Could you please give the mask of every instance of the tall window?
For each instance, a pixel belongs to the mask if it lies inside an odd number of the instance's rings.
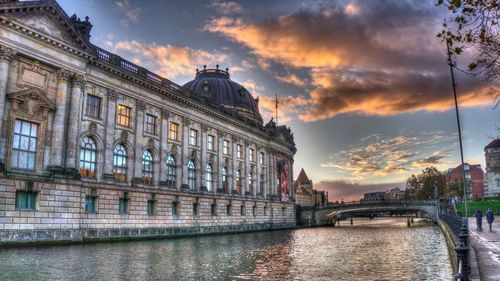
[[[264,156],[265,156],[263,152],[260,152],[259,163],[262,165],[264,165],[265,161]]]
[[[146,114],[145,115],[145,128],[144,128],[146,133],[153,134],[153,135],[156,134],[156,117],[152,115]]]
[[[215,149],[215,137],[212,135],[208,135],[207,140],[207,149],[211,151],[214,151]]]
[[[254,162],[255,160],[255,150],[253,148],[249,148],[249,161]]]
[[[198,131],[194,129],[190,129],[189,142],[190,145],[196,146],[198,142]]]
[[[260,176],[260,195],[263,196],[264,196],[264,190],[265,184],[264,175],[265,171],[263,170],[261,175]]]
[[[120,144],[117,144],[114,149],[113,162],[113,164],[115,180],[122,182],[125,182],[127,179],[127,154],[126,150],[124,146]]]
[[[224,140],[223,143],[223,154],[225,155],[229,155],[229,150],[230,152],[229,146],[229,142],[228,140]]]
[[[173,122],[169,122],[169,139],[172,140],[178,141],[179,139],[179,124]]]
[[[118,118],[117,122],[119,125],[128,127],[130,126],[131,112],[131,108],[128,107],[120,104],[118,107]]]
[[[237,157],[238,159],[242,159],[243,158],[242,155],[242,145],[239,145],[238,143],[237,148]]]
[[[91,137],[86,136],[82,140],[80,144],[80,174],[82,177],[95,178],[96,174],[96,145],[94,141]]]
[[[146,149],[146,150],[143,151],[142,164],[142,175],[144,184],[152,184],[153,174],[153,159],[152,155],[150,151]]]
[[[248,184],[249,190],[248,190],[252,195],[253,193],[253,172],[250,172],[248,176]]]
[[[206,184],[208,191],[213,191],[213,171],[212,166],[211,164],[207,164],[206,169],[206,174],[205,176],[206,180]]]
[[[175,158],[171,155],[170,154],[167,158],[167,186],[170,187],[175,187],[176,179],[176,163]]]
[[[236,172],[236,189],[241,195],[241,176],[239,168]]]
[[[38,124],[16,119],[15,124],[13,139],[13,147],[11,164],[12,168],[28,169],[33,170],[35,169],[36,152],[37,142]]]
[[[196,186],[196,179],[195,166],[193,160],[189,160],[188,165],[188,185],[190,189],[194,190]]]
[[[88,116],[95,118],[100,118],[101,102],[101,98],[91,95],[87,95],[86,112],[84,113]]]
[[[228,187],[227,178],[227,168],[225,165],[222,170],[222,187],[224,191],[227,191],[227,185]]]

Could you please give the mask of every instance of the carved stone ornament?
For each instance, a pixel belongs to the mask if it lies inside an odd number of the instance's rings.
[[[72,78],[73,87],[79,87],[83,89],[85,85],[86,81],[86,79],[84,75],[78,74],[74,74],[73,73]]]
[[[92,121],[89,125],[89,131],[91,135],[95,135],[97,132],[97,124],[93,122]]]
[[[208,131],[209,127],[207,125],[203,124],[202,123],[201,128],[202,132],[206,133]]]
[[[184,117],[183,120],[183,124],[186,128],[187,127],[191,125],[191,121],[186,117]]]
[[[39,61],[33,61],[25,59],[20,59],[20,63],[18,69],[18,77],[16,83],[18,87],[22,88],[35,87],[40,89],[43,91],[47,91],[49,82],[49,78],[51,74],[51,69],[43,65],[41,65]]]
[[[197,153],[198,155],[197,150],[193,149],[191,153],[191,158],[193,159],[197,159]]]
[[[68,81],[70,79],[71,73],[71,72],[65,69],[59,69],[56,73],[56,77],[57,81]]]
[[[137,100],[136,105],[137,110],[142,111],[144,111],[146,107],[146,106],[145,102],[141,100]]]
[[[170,113],[169,111],[165,109],[161,109],[161,117],[164,119],[168,119],[170,117]]]
[[[210,154],[209,156],[209,160],[212,162],[216,161],[215,160],[215,155],[214,154]]]
[[[55,109],[55,104],[50,100],[46,96],[40,89],[35,88],[32,88],[15,93],[9,94],[8,97],[12,104],[12,110],[18,115],[23,116],[31,120],[33,119],[38,120],[46,120],[48,112]]]
[[[14,49],[3,46],[0,46],[0,60],[9,62],[12,61],[15,56],[17,52]]]
[[[123,142],[127,141],[128,137],[128,135],[127,131],[122,131],[120,137],[121,141]]]
[[[109,90],[107,94],[107,99],[110,101],[116,101],[118,99],[118,95],[119,95],[117,91],[115,90]]]
[[[154,139],[153,138],[149,138],[148,142],[148,146],[151,148],[154,148]]]
[[[232,136],[232,141],[233,143],[237,143],[239,139],[235,136]]]
[[[177,146],[174,142],[174,144],[172,144],[172,149],[171,147],[172,152],[176,152],[177,150]]]

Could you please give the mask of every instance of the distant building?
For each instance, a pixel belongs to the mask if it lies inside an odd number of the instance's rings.
[[[385,199],[385,192],[371,192],[369,193],[365,193],[364,196],[363,201],[381,201]]]
[[[326,206],[328,198],[327,193],[328,192],[315,190],[313,187],[313,182],[309,178],[304,170],[305,169],[301,169],[297,178],[294,182],[294,186],[295,202],[297,205],[304,206]]]
[[[404,196],[404,191],[399,188],[400,187],[396,187],[390,190],[391,191],[386,191],[385,194],[385,199],[388,200],[402,200]]]
[[[495,139],[487,145],[484,149],[485,153],[486,167],[488,194],[487,192],[486,196],[500,196],[500,139]]]
[[[468,196],[475,198],[483,198],[485,194],[484,193],[484,184],[483,171],[480,164],[475,165],[471,165],[467,163],[464,164],[465,179],[468,189]],[[462,178],[462,165],[460,165],[447,171],[446,176],[446,181],[449,185],[449,183],[457,182],[461,182]]]

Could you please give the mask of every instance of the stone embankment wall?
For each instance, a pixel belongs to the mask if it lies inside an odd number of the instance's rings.
[[[123,239],[156,238],[205,234],[293,228],[296,224],[294,204],[246,197],[182,192],[154,189],[149,189],[107,185],[89,184],[79,181],[69,181],[58,183],[45,183],[37,182],[29,184],[24,181],[0,179],[0,245],[37,242],[73,242],[106,239]],[[16,191],[29,190],[36,193],[36,210],[16,210]],[[95,196],[95,213],[85,212],[85,200],[86,196]],[[119,199],[127,197],[127,213],[119,214]],[[148,200],[154,200],[154,214],[148,214]],[[173,204],[177,205],[177,214],[173,214]]]

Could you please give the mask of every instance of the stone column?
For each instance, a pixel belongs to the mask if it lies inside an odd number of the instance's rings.
[[[134,164],[133,162],[134,169],[133,173],[134,177],[134,181],[142,182],[142,159],[143,151],[145,147],[142,142],[143,130],[144,114],[145,106],[145,102],[141,100],[136,100],[136,113],[134,148]]]
[[[63,159],[64,141],[66,134],[66,121],[67,115],[68,93],[68,81],[70,77],[70,72],[61,68],[57,73],[56,108],[54,116],[53,126],[52,131],[52,141],[51,150],[50,169],[61,169],[65,166]]]
[[[255,177],[254,192],[254,196],[255,196],[260,193],[260,176],[262,172],[261,170],[260,159],[260,147],[257,145],[256,144],[255,151]]]
[[[201,182],[199,185],[203,188],[200,190],[204,191],[208,191],[206,180],[206,168],[208,163],[207,158],[208,157],[207,152],[207,134],[208,128],[207,126],[202,124],[201,126],[200,137],[200,143],[201,157],[200,155],[201,161],[201,165],[200,169],[201,175]],[[214,188],[214,180],[212,176],[212,188]],[[212,170],[216,169],[212,166]]]
[[[169,112],[166,110],[162,109],[161,111],[160,140],[160,147],[159,151],[160,155],[159,163],[160,167],[159,173],[160,173],[159,177],[160,182],[166,182],[167,178],[166,174],[167,172],[167,164],[166,164],[168,153],[168,124]]]
[[[114,90],[108,90],[107,97],[107,105],[108,107],[107,112],[106,123],[105,146],[105,153],[104,176],[107,179],[114,179],[113,170],[113,153],[115,137],[115,126],[116,112],[117,104],[116,104],[118,96],[118,92]]]
[[[225,159],[223,156],[223,147],[224,137],[223,133],[218,130],[216,138],[217,138],[217,152],[218,158],[217,156],[218,162],[217,185],[215,189],[217,190],[218,188],[223,193],[227,193],[227,190],[224,190],[224,188],[222,184],[222,172],[225,165]]]
[[[288,181],[289,187],[289,196],[290,200],[294,197],[293,182],[294,177],[293,168],[294,161],[293,158],[290,158],[288,159],[289,163],[289,177]]]
[[[77,162],[76,164],[77,157],[76,157],[78,142],[80,122],[81,118],[81,110],[82,104],[83,88],[85,84],[85,76],[78,74],[74,74],[72,78],[72,83],[71,98],[69,114],[68,119],[67,142],[66,168],[68,172],[75,173],[79,175],[77,167],[78,167]]]
[[[249,152],[249,143],[246,139],[244,142],[243,152],[244,168],[245,178],[243,186],[244,186],[244,195],[246,195],[246,193],[250,191],[249,188],[249,184],[248,180],[250,175],[250,171]]]
[[[189,188],[188,181],[188,169],[187,165],[189,161],[190,157],[189,152],[189,129],[190,121],[189,119],[184,117],[183,119],[183,123],[182,132],[183,132],[182,139],[182,147],[181,152],[182,150],[181,156],[182,158],[180,164],[182,165],[181,167],[182,173],[181,188],[187,189]]]
[[[6,136],[4,132],[5,128],[4,127],[6,116],[4,116],[6,102],[7,88],[9,76],[10,63],[14,57],[16,53],[16,51],[10,48],[4,46],[0,46],[0,166],[3,166],[5,162]]]

